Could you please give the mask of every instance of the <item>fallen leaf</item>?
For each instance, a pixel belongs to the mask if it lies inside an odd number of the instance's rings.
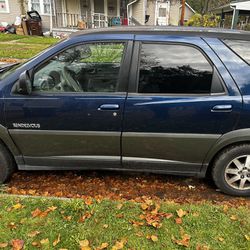
[[[151,235],[151,237],[150,237],[153,242],[157,242],[158,241],[158,237],[155,235]]]
[[[221,242],[225,241],[224,240],[224,238],[222,237],[218,237],[218,240]]]
[[[224,213],[227,213],[229,208],[228,205],[224,205],[223,208]]]
[[[173,215],[172,213],[165,213],[164,216],[166,219],[169,219],[174,216]]]
[[[8,245],[8,243],[0,243],[0,248],[6,248]]]
[[[12,250],[19,250],[23,249],[24,243],[24,241],[19,239],[13,239],[11,242],[12,248],[13,246]]]
[[[178,240],[173,237],[172,236],[172,241],[178,245],[186,247],[189,247],[189,243],[190,243],[191,236],[187,234],[183,234],[181,239]]]
[[[196,250],[208,250],[211,248],[205,245],[202,245],[199,244],[196,246]]]
[[[63,216],[63,219],[67,221],[71,221],[72,217],[73,216]]]
[[[144,225],[144,222],[137,221],[133,220],[130,221],[134,227],[138,227]]]
[[[112,250],[116,250],[123,249],[127,242],[127,240],[125,239],[121,239],[120,241],[116,241],[115,245],[112,247]]]
[[[249,241],[250,241],[250,235],[245,235],[246,240]]]
[[[150,207],[145,203],[142,203],[141,206],[142,210],[146,210]]]
[[[89,197],[85,199],[85,204],[89,206],[93,204],[93,201],[91,197]]]
[[[118,214],[117,213],[116,218],[123,218],[125,216],[122,214]]]
[[[47,207],[49,208],[45,211],[54,211],[58,208],[55,206],[50,206],[52,207]]]
[[[14,209],[15,210],[23,208],[23,205],[20,203],[18,203],[14,205],[13,204],[12,209]]]
[[[40,209],[36,208],[35,210],[31,212],[32,216],[32,217],[36,217],[40,215],[42,212]]]
[[[57,239],[54,240],[53,245],[54,246],[56,246],[60,241],[60,237],[61,237],[59,233]]]
[[[98,248],[97,246],[96,250],[102,250],[108,248],[109,244],[105,242],[106,243],[102,243]]]
[[[180,209],[176,211],[179,218],[180,217],[181,218],[187,214],[187,212],[182,209]]]
[[[123,206],[122,202],[121,204],[120,202],[117,206],[117,209],[120,210]]]
[[[45,239],[40,240],[40,243],[43,245],[45,245],[49,244],[49,239],[47,238]]]
[[[32,238],[38,235],[39,233],[40,235],[40,231],[33,231],[29,233],[28,232],[28,237],[31,237]]]
[[[108,224],[104,224],[103,227],[103,228],[107,229],[105,228],[108,228],[109,225]]]
[[[79,242],[80,246],[80,249],[83,250],[91,250],[90,246],[88,245],[90,244],[88,240],[86,239],[84,240],[83,240]]]
[[[182,224],[182,218],[176,218],[175,220],[176,224]]]
[[[31,245],[37,247],[41,247],[41,243],[37,241],[35,241],[31,243]]]
[[[9,228],[13,230],[17,228],[17,224],[16,226],[15,222],[10,222],[8,225]]]
[[[230,218],[231,220],[236,221],[238,220],[238,217],[236,215],[232,215]]]

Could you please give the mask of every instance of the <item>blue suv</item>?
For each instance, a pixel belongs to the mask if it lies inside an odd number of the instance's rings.
[[[26,170],[60,170],[93,169],[142,171],[204,177],[211,173],[215,183],[221,191],[231,195],[250,196],[250,33],[246,32],[210,29],[138,27],[91,30],[77,32],[23,64],[11,65],[0,68],[0,181],[5,182],[15,169]]]

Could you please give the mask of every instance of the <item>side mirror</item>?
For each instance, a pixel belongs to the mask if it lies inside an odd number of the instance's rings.
[[[32,91],[32,85],[30,77],[28,72],[27,70],[20,74],[20,75],[18,83],[18,88],[17,90],[19,94],[28,95],[30,95]]]

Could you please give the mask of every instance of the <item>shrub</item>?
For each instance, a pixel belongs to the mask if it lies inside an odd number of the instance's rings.
[[[207,14],[203,15],[199,14],[195,14],[188,20],[186,24],[187,26],[204,27],[219,27],[220,17],[213,14]]]

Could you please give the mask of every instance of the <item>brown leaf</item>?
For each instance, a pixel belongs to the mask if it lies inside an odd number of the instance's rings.
[[[72,217],[73,216],[63,216],[63,219],[67,221],[71,221]]]
[[[165,218],[169,219],[174,216],[173,215],[172,213],[165,213],[164,216]]]
[[[172,241],[178,245],[186,247],[189,247],[189,243],[190,243],[191,236],[187,234],[183,234],[181,239],[179,240],[178,240],[173,237],[172,236]]]
[[[56,246],[60,241],[60,237],[61,237],[59,233],[57,239],[54,240],[53,245],[54,246]]]
[[[85,204],[89,206],[93,204],[93,201],[91,197],[87,197],[85,200]]]
[[[43,239],[39,242],[43,245],[45,245],[49,244],[49,239],[47,237],[46,239]]]
[[[38,231],[33,231],[29,233],[28,232],[28,237],[31,237],[32,238],[38,235],[39,234],[41,233]]]
[[[125,216],[122,214],[118,214],[117,213],[116,218],[123,218]]]
[[[238,217],[236,215],[232,215],[230,218],[231,220],[236,221],[238,220]]]
[[[31,212],[32,216],[32,217],[36,217],[40,215],[42,212],[40,209],[36,208],[35,210]]]
[[[120,202],[117,206],[117,209],[120,210],[123,206],[122,202],[121,204]]]
[[[88,240],[86,239],[84,240],[83,240],[79,242],[80,246],[80,249],[83,250],[90,250],[91,249],[89,245],[90,244]]]
[[[23,249],[24,243],[24,241],[19,239],[14,239],[11,241],[12,249],[13,250],[19,250]]]
[[[176,211],[179,218],[181,218],[187,214],[187,212],[181,209],[180,209]]]
[[[99,247],[98,246],[96,250],[102,250],[108,248],[109,244],[105,242],[106,243],[102,243]]]
[[[17,228],[17,224],[16,226],[15,222],[10,222],[8,225],[9,228],[13,230]]]
[[[31,243],[32,246],[40,248],[41,247],[41,243],[37,241],[35,241]]]
[[[182,224],[182,218],[176,218],[175,220],[176,224]]]
[[[157,242],[158,241],[158,237],[155,235],[151,235],[151,237],[150,237],[153,242]]]
[[[6,248],[8,245],[8,243],[0,243],[0,248]]]
[[[156,204],[155,207],[151,212],[151,214],[155,215],[158,214],[160,207],[160,205],[158,204]]]
[[[198,244],[196,247],[196,250],[208,250],[211,248],[209,246],[203,245]]]
[[[224,240],[224,238],[222,237],[218,237],[218,240],[221,242],[225,241]]]
[[[245,235],[246,240],[249,241],[250,241],[250,235]]]
[[[127,242],[127,240],[125,239],[121,239],[120,241],[116,241],[115,245],[112,247],[112,250],[116,250],[123,249]]]
[[[141,206],[142,210],[146,210],[150,207],[145,203],[142,203]]]
[[[130,221],[134,227],[138,227],[144,225],[144,222],[137,221],[133,220]]]

